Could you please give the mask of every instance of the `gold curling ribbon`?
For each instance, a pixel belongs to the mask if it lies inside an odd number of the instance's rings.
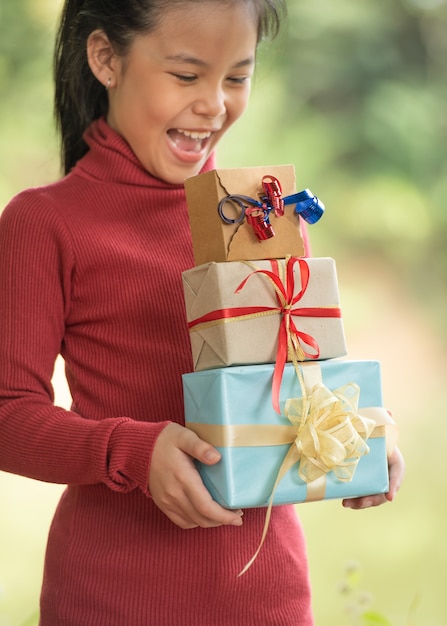
[[[373,420],[358,414],[358,404],[360,389],[355,383],[350,383],[332,392],[323,384],[316,385],[312,388],[309,395],[304,398],[294,398],[286,401],[284,411],[290,422],[297,428],[297,435],[293,447],[292,459],[299,461],[298,474],[303,481],[309,483],[332,471],[341,482],[351,482],[360,457],[370,452],[366,442],[374,430],[375,424]]]

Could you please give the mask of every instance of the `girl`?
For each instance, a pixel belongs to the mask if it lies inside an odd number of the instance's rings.
[[[41,599],[41,626],[226,626],[311,625],[310,591],[303,535],[293,507],[275,507],[266,543],[254,566],[241,578],[235,577],[255,549],[264,525],[265,510],[227,511],[211,500],[194,467],[193,458],[212,465],[220,460],[218,452],[183,427],[181,374],[191,369],[189,340],[186,329],[180,273],[193,265],[183,180],[214,167],[213,152],[218,140],[246,109],[259,39],[276,34],[283,9],[281,0],[66,0],[56,43],[56,110],[61,136],[65,177],[53,185],[23,192],[9,203],[0,220],[0,469],[41,480],[68,485],[56,512],[49,534]],[[71,412],[54,406],[51,379],[57,354],[63,355],[73,403]],[[390,500],[399,487],[403,464],[397,451],[392,461]],[[345,503],[355,507],[382,503],[382,496]]]

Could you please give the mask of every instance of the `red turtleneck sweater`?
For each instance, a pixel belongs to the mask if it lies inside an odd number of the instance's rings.
[[[101,120],[94,123],[85,136],[90,150],[67,177],[52,185],[23,192],[11,202],[0,217],[0,469],[45,481],[67,484],[49,533],[41,602],[41,626],[308,626],[312,624],[308,575],[303,535],[293,507],[275,507],[267,539],[255,564],[239,579],[236,575],[253,554],[262,533],[265,509],[246,510],[243,527],[181,530],[154,505],[147,487],[152,450],[158,435],[169,421],[183,422],[181,374],[192,369],[184,309],[180,272],[194,265],[183,186],[168,185],[145,172],[127,144]],[[71,412],[55,407],[50,380],[58,353],[65,358],[67,377],[74,403]]]

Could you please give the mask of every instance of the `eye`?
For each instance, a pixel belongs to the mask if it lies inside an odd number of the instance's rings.
[[[190,83],[194,82],[197,78],[197,76],[196,75],[171,73],[172,77],[173,76],[181,82],[186,83]]]
[[[237,85],[242,85],[246,83],[249,79],[251,77],[247,76],[242,76],[240,77],[228,77],[227,81],[228,80],[231,83]]]

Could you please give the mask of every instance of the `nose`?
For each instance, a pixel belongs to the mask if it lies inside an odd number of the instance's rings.
[[[195,114],[211,118],[218,117],[226,113],[226,101],[225,94],[221,87],[214,87],[208,86],[203,89],[196,99],[193,106],[193,111]]]

